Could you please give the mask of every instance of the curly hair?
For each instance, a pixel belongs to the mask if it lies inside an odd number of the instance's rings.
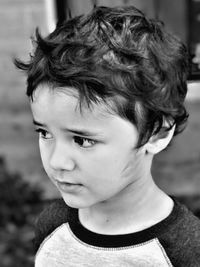
[[[184,104],[184,100],[187,92],[187,83],[188,57],[187,49],[177,37],[167,32],[162,23],[148,18],[140,11],[132,6],[127,7],[96,7],[91,13],[73,18],[56,27],[56,30],[43,39],[37,28],[34,42],[35,50],[27,63],[16,59],[15,64],[18,68],[25,71],[27,75],[27,94],[33,102],[33,93],[41,83],[48,83],[54,91],[59,88],[67,91],[67,87],[71,87],[78,91],[80,105],[84,103],[91,104],[103,101],[109,106],[120,116],[135,124],[139,132],[138,148],[146,143],[151,136],[159,132],[163,126],[164,121],[167,122],[166,130],[170,130],[175,125],[175,135],[183,130],[188,117]]]

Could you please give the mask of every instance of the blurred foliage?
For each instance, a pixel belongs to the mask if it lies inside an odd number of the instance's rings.
[[[33,251],[33,242],[34,234],[33,229],[36,216],[41,209],[42,197],[42,192],[40,188],[24,181],[19,173],[10,173],[8,169],[4,158],[0,156],[0,204],[1,202],[0,211],[0,245],[1,267],[23,267],[21,266],[32,267],[34,258]]]

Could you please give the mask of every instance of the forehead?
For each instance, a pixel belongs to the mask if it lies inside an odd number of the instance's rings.
[[[66,116],[73,111],[77,118],[88,120],[94,119],[97,120],[107,119],[113,116],[117,116],[115,112],[111,108],[108,104],[104,103],[102,99],[97,103],[92,103],[89,105],[84,101],[80,102],[78,91],[75,89],[70,87],[62,88],[58,88],[54,89],[49,86],[44,84],[39,86],[34,93],[33,98],[31,102],[31,107],[34,115],[40,115],[50,113],[59,117]]]

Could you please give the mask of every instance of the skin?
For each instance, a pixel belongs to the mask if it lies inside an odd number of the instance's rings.
[[[72,88],[65,88],[65,92],[58,89],[52,89],[47,85],[41,85],[36,89],[31,106],[36,131],[39,132],[39,144],[42,162],[45,170],[48,176],[58,189],[67,205],[79,209],[79,217],[82,224],[90,230],[100,233],[119,234],[132,232],[144,229],[152,225],[166,217],[171,211],[173,204],[171,199],[166,195],[155,185],[150,172],[153,154],[147,152],[147,146],[148,144],[139,149],[135,149],[138,138],[138,132],[135,126],[128,121],[108,111],[107,107],[103,104],[93,105],[91,110],[85,107],[80,113],[77,96],[75,92]]]

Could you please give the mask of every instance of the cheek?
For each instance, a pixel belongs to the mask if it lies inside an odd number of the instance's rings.
[[[84,162],[85,170],[88,174],[96,176],[104,176],[108,177],[113,176],[118,176],[126,164],[127,162],[128,156],[126,155],[122,152],[117,150],[117,151],[113,149],[111,150],[107,148],[101,150],[94,154],[91,158],[87,159],[85,157]]]
[[[122,170],[121,175],[122,178],[129,178],[133,180],[136,180],[141,177],[141,173],[142,174],[144,169],[143,162],[144,162],[142,157],[135,154],[133,154],[127,161],[125,168]]]
[[[119,149],[117,146],[117,149],[108,149],[105,151],[102,150],[98,155],[94,155],[91,160],[85,169],[86,173],[91,177],[92,175],[98,179],[98,177],[105,180],[109,179],[110,181],[114,179],[123,179],[125,183],[125,181],[133,179],[137,179],[141,177],[141,173],[143,173],[144,166],[144,157],[143,153],[138,152],[138,154],[135,150],[128,148],[124,148]]]
[[[41,142],[40,140],[39,142],[39,147],[41,159],[43,166],[46,172],[50,171],[49,170],[49,169],[48,165],[50,152],[49,149],[46,148]]]

